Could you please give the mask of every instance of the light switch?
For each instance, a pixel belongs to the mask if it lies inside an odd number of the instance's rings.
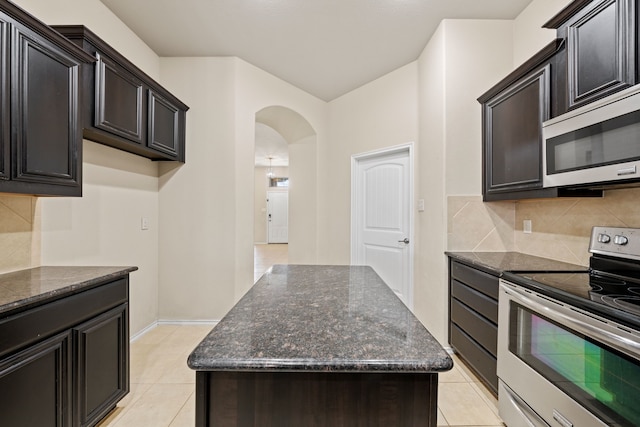
[[[532,221],[530,220],[523,220],[523,233],[527,234],[531,234],[532,232]]]
[[[142,217],[141,220],[141,230],[148,230],[149,228],[149,219],[146,217]]]

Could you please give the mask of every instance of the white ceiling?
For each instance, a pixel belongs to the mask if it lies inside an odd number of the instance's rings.
[[[329,101],[417,59],[439,23],[443,18],[514,19],[532,0],[100,0],[110,9],[160,56],[236,56],[272,74],[325,101]]]

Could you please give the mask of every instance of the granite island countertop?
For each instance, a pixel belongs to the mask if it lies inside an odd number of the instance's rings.
[[[276,265],[261,278],[200,343],[187,359],[189,367],[198,371],[300,371],[437,373],[451,369],[453,364],[450,356],[370,266],[324,266]]]
[[[504,272],[510,272],[575,271],[587,271],[588,267],[536,256],[515,252],[462,252],[448,251],[444,253],[452,258],[498,276]]]
[[[0,316],[7,316],[95,287],[106,281],[116,280],[138,269],[137,267],[87,267],[45,266],[0,274]]]

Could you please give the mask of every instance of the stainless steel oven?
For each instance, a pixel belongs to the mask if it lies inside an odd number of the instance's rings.
[[[593,426],[640,426],[640,263],[632,258],[640,255],[640,230],[630,229],[594,227],[591,247],[592,257],[589,273],[567,273],[505,274],[500,282],[498,356],[499,398],[500,415],[509,427],[534,426],[588,427]]]
[[[598,186],[595,184],[640,180],[640,84],[552,119],[543,123],[543,170],[543,187],[571,186]]]

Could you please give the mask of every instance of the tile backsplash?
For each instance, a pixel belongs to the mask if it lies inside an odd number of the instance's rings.
[[[448,239],[448,250],[455,251],[474,251],[478,252],[485,251],[491,252],[496,251],[516,251],[514,239],[515,204],[511,202],[504,202],[482,203],[482,196],[449,196],[447,201],[448,217],[447,227]]]
[[[495,202],[483,203],[480,196],[448,196],[448,251],[515,251],[582,265],[588,265],[589,254],[588,249],[590,235],[592,226],[597,225],[640,228],[640,188],[607,190],[603,198],[567,198],[526,200],[515,202]],[[523,233],[523,220],[532,220],[532,233],[528,234]]]
[[[18,270],[35,266],[39,263],[40,253],[40,232],[37,217],[37,197],[27,196],[0,195],[0,273]]]

